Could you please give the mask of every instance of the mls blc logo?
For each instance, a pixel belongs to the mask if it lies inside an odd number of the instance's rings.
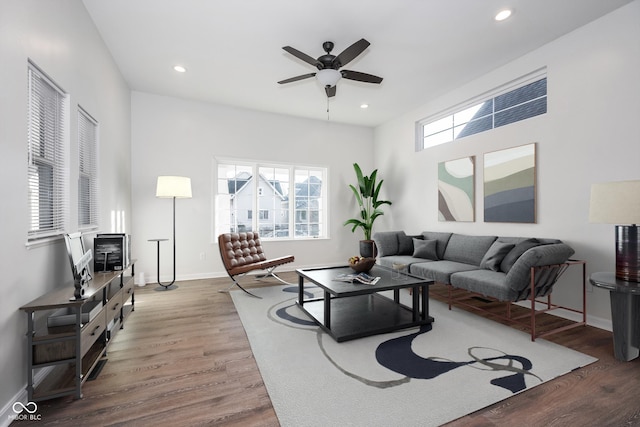
[[[31,420],[29,421],[41,420],[41,415],[36,413],[38,409],[37,403],[33,402],[28,402],[26,405],[21,402],[15,402],[12,407],[14,414],[8,417],[12,420]]]

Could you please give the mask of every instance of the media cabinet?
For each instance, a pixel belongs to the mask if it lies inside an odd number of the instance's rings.
[[[99,372],[98,368],[104,361],[109,343],[123,326],[127,317],[134,309],[134,272],[135,259],[121,271],[94,273],[85,290],[84,299],[76,300],[71,286],[55,290],[40,297],[21,307],[28,317],[27,332],[27,389],[29,402],[40,401],[70,395],[77,399],[82,398],[82,386],[94,371]],[[45,377],[35,387],[34,380],[35,370],[47,368]]]

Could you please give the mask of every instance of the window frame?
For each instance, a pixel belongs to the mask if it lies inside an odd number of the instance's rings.
[[[81,231],[97,230],[99,227],[99,203],[98,199],[99,189],[98,164],[99,124],[97,120],[82,107],[78,105],[78,218],[78,226]],[[84,197],[82,183],[83,179],[88,180],[88,195]],[[83,218],[88,214],[89,222],[83,222]],[[83,211],[88,203],[88,212]],[[82,128],[87,125],[89,129]],[[85,130],[89,130],[88,134]]]
[[[418,152],[441,145],[451,143],[463,138],[491,130],[509,124],[535,117],[547,113],[547,102],[548,96],[546,67],[544,67],[500,86],[483,94],[452,107],[438,113],[422,119],[416,122],[416,133],[415,150]],[[496,110],[496,100],[503,96],[517,91],[527,86],[544,80],[545,88],[544,95],[530,99],[525,102],[513,105],[504,109]],[[539,101],[541,99],[545,99],[544,112],[535,114],[502,124],[496,124],[496,117],[516,108]],[[456,118],[477,106],[477,112],[485,109],[490,102],[490,111],[477,117],[473,116],[466,121],[456,123]],[[478,124],[484,120],[486,128],[469,134],[458,137],[456,129],[463,132],[468,124]],[[446,125],[436,132],[425,135],[425,128],[431,125],[435,127],[439,122],[445,122],[451,120],[451,125]],[[443,141],[426,146],[427,137],[433,137],[439,135]],[[486,127],[489,123],[485,122],[490,118],[490,127]]]
[[[68,160],[70,143],[69,138],[69,95],[37,66],[29,60],[27,66],[27,216],[27,245],[33,244],[57,237],[65,233],[68,227],[69,217],[68,203],[69,197],[68,183],[69,179]],[[50,183],[42,179],[40,172],[45,167],[50,169]],[[49,193],[43,200],[45,193]]]
[[[261,239],[278,241],[291,240],[324,239],[329,238],[328,184],[328,178],[329,172],[327,166],[292,164],[230,158],[213,158],[213,203],[214,215],[212,215],[213,225],[212,229],[214,234],[212,240],[217,239],[217,235],[230,231],[237,220],[234,216],[234,212],[229,209],[225,209],[224,205],[230,203],[231,195],[219,192],[219,185],[228,189],[228,181],[226,187],[221,182],[226,179],[219,176],[220,166],[232,166],[236,168],[251,168],[251,186],[253,190],[251,207],[237,207],[235,212],[250,210],[258,213],[247,219],[251,222],[251,229],[260,233]],[[260,232],[260,227],[263,215],[261,211],[266,210],[259,203],[259,199],[265,196],[266,190],[259,195],[260,181],[252,178],[258,176],[260,168],[288,169],[288,200],[286,210],[282,210],[278,216],[275,210],[274,215],[268,214],[269,220],[277,222],[286,216],[288,227],[288,236],[267,236]],[[295,178],[297,170],[322,175],[321,195],[319,196],[321,209],[318,209],[318,227],[320,231],[317,236],[309,235],[298,236],[296,232],[296,185]],[[230,219],[225,222],[223,212],[228,212]],[[222,229],[227,222],[231,222],[230,229]]]

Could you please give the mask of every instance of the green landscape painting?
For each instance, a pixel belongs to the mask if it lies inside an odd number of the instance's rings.
[[[535,143],[484,154],[484,222],[491,222],[536,223],[536,170],[535,153],[536,145]]]

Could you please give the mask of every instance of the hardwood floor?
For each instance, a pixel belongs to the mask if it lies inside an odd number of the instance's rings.
[[[278,421],[254,359],[242,325],[229,295],[217,291],[229,286],[229,279],[206,279],[178,283],[179,289],[166,292],[155,291],[156,284],[149,284],[143,288],[136,288],[136,309],[109,348],[108,361],[96,381],[85,382],[83,400],[65,398],[41,402],[38,409],[41,419],[32,424],[68,426],[166,426],[218,425],[231,426],[279,426]],[[619,426],[640,425],[640,358],[627,363],[614,360],[611,333],[588,326],[553,335],[549,340],[599,358],[597,362],[452,422],[448,426]],[[244,278],[248,288],[271,285],[268,281],[259,282]],[[295,273],[289,271],[282,276],[293,283],[297,280]],[[548,315],[550,323],[565,321]]]

